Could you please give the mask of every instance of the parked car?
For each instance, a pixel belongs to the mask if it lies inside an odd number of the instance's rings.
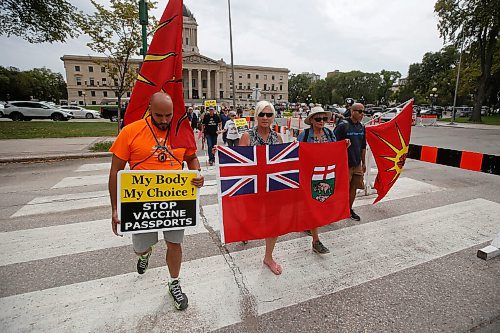
[[[4,108],[5,108],[3,103],[0,103],[0,118],[4,117]]]
[[[365,110],[365,114],[368,115],[372,115],[378,112],[384,113],[384,108],[379,106],[373,106],[371,107],[366,107]]]
[[[420,116],[425,115],[435,115],[439,118],[443,117],[442,116],[442,109],[422,109],[420,112]]]
[[[14,121],[29,121],[33,119],[51,119],[55,121],[66,121],[74,117],[68,112],[55,107],[52,107],[46,104],[41,102],[23,101],[11,101],[5,105],[4,113],[5,117],[11,118]]]
[[[398,114],[402,111],[402,108],[393,108],[389,110],[389,111],[382,115],[381,120],[381,122],[387,122],[391,120]]]
[[[102,105],[100,108],[100,114],[101,118],[108,119],[113,122],[119,121],[118,120],[118,109],[117,105]],[[123,120],[125,113],[125,109],[122,108],[121,113],[121,119]]]
[[[100,113],[97,111],[83,108],[79,106],[66,105],[64,106],[60,106],[59,108],[72,114],[74,118],[85,118],[87,119],[100,118]]]

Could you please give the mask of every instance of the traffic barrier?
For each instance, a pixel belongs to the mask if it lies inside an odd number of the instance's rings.
[[[475,171],[497,175],[500,175],[500,156],[493,155],[474,152],[453,150],[429,146],[410,144],[407,158],[448,166]]]
[[[437,115],[422,115],[419,117],[417,117],[417,121],[418,125],[416,126],[437,126],[437,119],[438,119]]]

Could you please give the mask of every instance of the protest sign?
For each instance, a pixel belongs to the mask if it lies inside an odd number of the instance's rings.
[[[204,101],[204,106],[207,108],[213,106],[211,107],[216,107],[217,105],[217,104],[216,100],[208,100]]]
[[[199,213],[199,189],[191,184],[191,180],[197,177],[197,171],[173,171],[143,170],[139,171],[129,170],[123,170],[118,173],[117,199],[118,203],[118,214],[121,222],[118,229],[118,234],[153,232],[167,230],[176,230],[196,226]]]
[[[237,118],[239,119],[234,119],[234,122],[239,134],[241,134],[249,130],[249,126],[247,120],[244,118]]]

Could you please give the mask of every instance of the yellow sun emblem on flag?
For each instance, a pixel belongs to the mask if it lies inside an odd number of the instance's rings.
[[[379,139],[383,141],[395,154],[394,156],[381,156],[384,158],[394,163],[392,167],[386,170],[387,172],[391,171],[395,171],[395,175],[391,181],[391,183],[397,179],[401,172],[405,163],[406,158],[409,150],[409,147],[405,141],[398,126],[396,125],[401,146],[401,149],[396,148],[393,144],[378,135],[376,135]]]

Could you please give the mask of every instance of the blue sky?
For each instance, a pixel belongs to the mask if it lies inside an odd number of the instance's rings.
[[[253,0],[231,0],[233,31],[234,64],[280,67],[288,68],[293,73],[314,72],[324,77],[328,71],[338,70],[343,71],[357,70],[375,72],[383,69],[400,71],[406,77],[409,64],[421,61],[423,53],[439,50],[443,45],[437,29],[437,18],[433,11],[434,0]],[[64,74],[64,68],[60,57],[66,54],[93,54],[85,45],[88,39],[84,36],[66,43],[44,44],[30,44],[19,38],[1,36],[0,41],[2,48],[0,55],[0,65],[17,67],[23,70],[43,66]],[[227,0],[185,0],[184,2],[193,13],[198,23],[198,45],[202,54],[214,59],[222,58],[229,64],[230,58]],[[69,0],[76,6],[85,11],[93,10],[89,0]],[[168,1],[159,0],[157,9],[149,14],[160,17]]]

